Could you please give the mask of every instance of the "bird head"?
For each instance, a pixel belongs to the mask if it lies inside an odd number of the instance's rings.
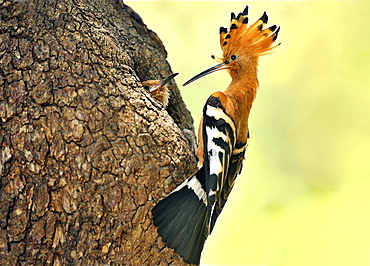
[[[180,73],[175,73],[161,80],[149,80],[141,82],[144,88],[145,89],[149,91],[153,97],[163,104],[165,108],[168,104],[169,95],[169,91],[167,87],[168,82],[170,81]]]
[[[236,77],[247,69],[251,65],[257,65],[259,56],[267,54],[274,48],[280,44],[273,45],[278,35],[280,28],[275,25],[265,28],[268,18],[266,12],[254,23],[249,26],[248,23],[248,6],[236,16],[234,13],[231,13],[230,29],[220,27],[220,45],[224,55],[221,57],[212,56],[218,63],[218,64],[198,74],[183,84],[185,86],[202,77],[209,74],[220,70],[227,69],[232,78]]]
[[[173,78],[179,74],[180,73],[175,73],[161,80],[151,80],[143,81],[142,84],[145,87],[143,88],[150,91],[148,92],[153,92],[167,85],[167,83],[173,79]]]

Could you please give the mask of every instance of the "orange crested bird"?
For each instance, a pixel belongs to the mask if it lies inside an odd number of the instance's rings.
[[[220,43],[223,53],[221,58],[215,58],[219,64],[204,71],[187,81],[184,86],[206,75],[226,68],[232,79],[230,85],[223,91],[214,92],[207,100],[203,109],[203,116],[200,124],[197,154],[199,161],[199,168],[197,172],[186,180],[153,208],[152,212],[154,223],[162,240],[188,263],[199,264],[202,250],[207,236],[212,232],[217,218],[222,210],[234,184],[237,175],[240,174],[249,138],[248,118],[258,88],[257,69],[259,56],[267,54],[279,44],[275,44],[280,28],[275,25],[265,28],[268,18],[266,12],[252,25],[248,26],[248,6],[236,16],[232,12],[229,30],[223,27],[220,28]]]
[[[175,73],[161,80],[149,80],[141,82],[144,88],[144,89],[149,90],[149,91],[154,98],[158,101],[162,103],[163,107],[166,108],[168,104],[169,98],[169,90],[167,86],[168,82],[170,81],[180,73]]]

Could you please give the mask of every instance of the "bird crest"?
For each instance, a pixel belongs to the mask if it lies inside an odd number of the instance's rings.
[[[220,27],[220,45],[223,52],[223,57],[212,56],[219,64],[203,71],[183,84],[185,86],[200,78],[212,73],[223,69],[227,69],[232,77],[236,78],[241,73],[242,66],[248,65],[252,64],[250,60],[256,64],[259,56],[265,55],[280,44],[273,45],[278,36],[280,28],[275,25],[265,28],[268,21],[268,17],[265,11],[263,14],[256,22],[249,26],[248,23],[248,6],[236,16],[232,11],[231,15],[230,28]]]
[[[280,44],[272,45],[277,38],[280,28],[275,25],[265,28],[268,18],[266,12],[254,23],[248,27],[248,6],[236,16],[233,12],[231,13],[230,28],[220,27],[220,45],[223,52],[223,56],[225,59],[237,51],[242,51],[250,53],[251,56],[255,56],[257,57],[266,54]]]

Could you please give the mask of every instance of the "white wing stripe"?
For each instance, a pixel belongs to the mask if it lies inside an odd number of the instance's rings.
[[[225,150],[220,147],[213,142],[213,138],[222,138],[225,142],[227,137],[227,136],[216,128],[213,128],[206,126],[207,142],[207,148],[210,153],[209,154],[208,153],[210,174],[214,174],[218,175],[223,172],[223,164],[220,160],[219,156],[219,152],[225,154]]]
[[[187,179],[174,190],[170,193],[173,193],[180,190],[181,189],[185,186],[188,186],[188,188],[193,190],[196,195],[199,199],[200,201],[201,199],[206,206],[207,204],[207,198],[206,193],[202,187],[201,183],[199,181],[196,177],[195,175]]]
[[[233,132],[237,132],[236,131],[234,123],[230,117],[224,113],[224,111],[220,108],[209,105],[207,105],[206,112],[206,114],[207,116],[215,118],[216,120],[223,119],[224,119],[227,124],[229,124],[233,131]]]

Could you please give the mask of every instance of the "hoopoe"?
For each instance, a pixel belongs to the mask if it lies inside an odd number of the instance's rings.
[[[169,98],[169,90],[167,86],[168,82],[178,75],[180,73],[175,73],[161,80],[149,80],[141,82],[144,88],[144,89],[149,90],[149,91],[154,98],[161,103],[162,103],[163,107],[166,108],[168,104]]]
[[[213,93],[208,99],[203,109],[203,116],[200,123],[197,155],[199,159],[199,168],[197,172],[186,180],[153,208],[152,212],[154,223],[162,240],[188,263],[199,264],[202,250],[207,236],[212,232],[217,218],[222,210],[234,184],[237,175],[240,174],[249,138],[248,118],[258,88],[257,71],[258,57],[266,54],[278,45],[273,45],[281,28],[274,25],[265,29],[268,18],[266,12],[252,25],[248,26],[248,6],[236,16],[232,12],[229,31],[225,27],[220,27],[220,45],[224,55],[220,58],[212,56],[219,64],[204,71],[187,81],[184,86],[206,75],[226,68],[232,79],[230,85],[222,92],[218,91]]]

